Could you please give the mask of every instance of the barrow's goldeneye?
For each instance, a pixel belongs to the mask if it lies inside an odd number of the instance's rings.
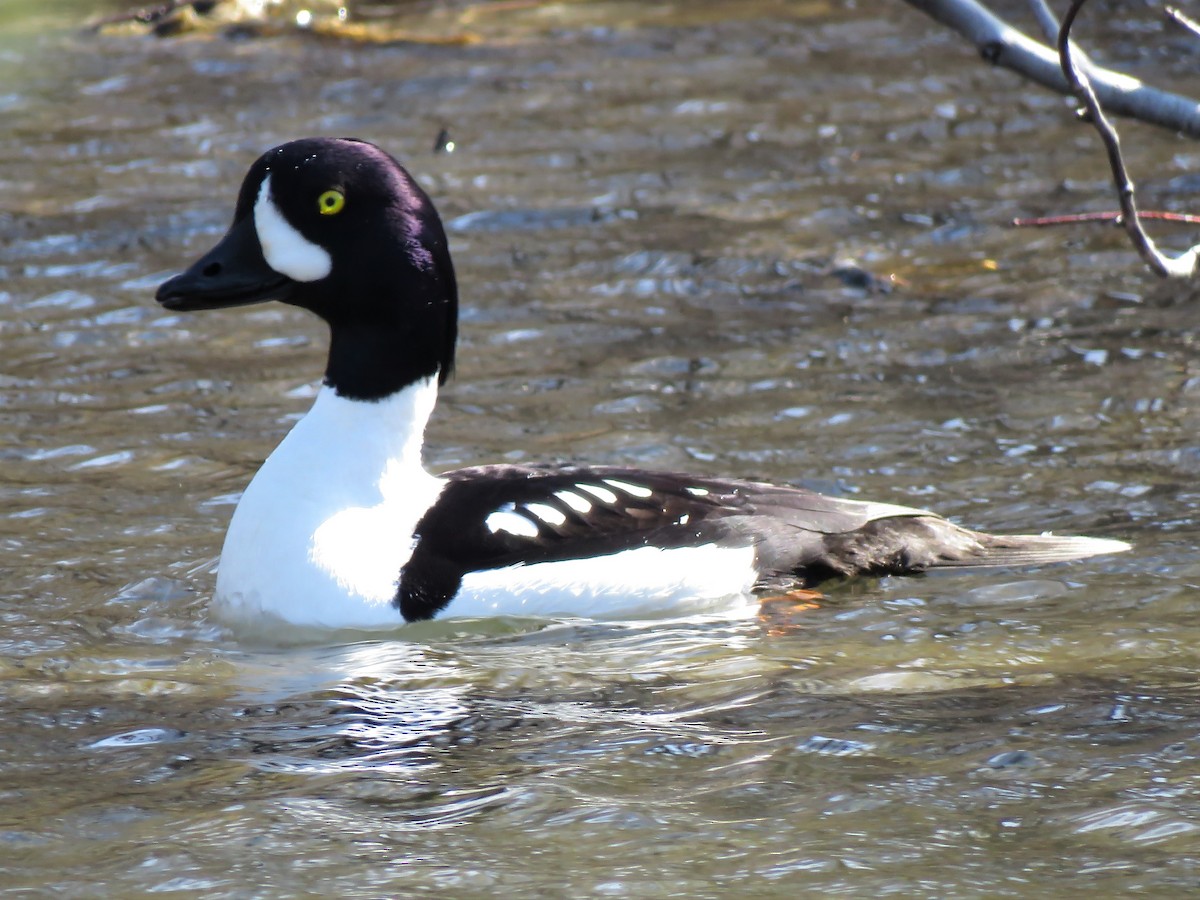
[[[442,223],[428,196],[394,158],[369,142],[315,137],[283,144],[257,159],[243,181],[228,234],[191,268],[160,286],[156,300],[169,310],[207,310],[275,300],[311,310],[329,324],[331,338],[324,380],[312,408],[267,459],[244,492],[230,523],[219,567],[214,607],[223,619],[371,629],[437,617],[505,614],[622,617],[754,609],[754,594],[812,586],[831,577],[912,573],[934,568],[1048,563],[1127,549],[1123,542],[1085,537],[988,535],[964,529],[930,512],[889,504],[841,499],[791,487],[635,468],[497,464],[430,475],[421,462],[423,431],[454,362],[458,300],[455,276]]]

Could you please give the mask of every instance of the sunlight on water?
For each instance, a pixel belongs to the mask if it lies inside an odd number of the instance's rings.
[[[1028,233],[1000,227],[1016,213],[1105,202],[1102,160],[1080,161],[1082,133],[1053,97],[1024,96],[914,14],[881,17],[850,3],[407,4],[379,21],[409,36],[358,43],[296,32],[161,38],[75,29],[91,5],[5,7],[0,45],[0,174],[8,201],[0,216],[0,617],[4,887],[60,895],[592,896],[1182,894],[1196,884],[1199,565],[1195,562],[1197,442],[1194,318],[1186,291],[1151,284],[1112,230]],[[464,303],[460,366],[429,431],[431,466],[546,459],[665,467],[792,482],[853,497],[927,506],[989,531],[1085,533],[1131,540],[1135,552],[1064,566],[834,585],[817,606],[772,603],[743,621],[602,622],[522,619],[423,623],[386,633],[229,633],[206,612],[224,527],[250,474],[312,399],[326,338],[316,322],[281,306],[184,317],[155,308],[153,288],[223,232],[244,167],[269,145],[308,133],[358,134],[395,151],[429,189],[449,225]],[[1186,177],[1192,159],[1171,136],[1138,136],[1163,178]]]

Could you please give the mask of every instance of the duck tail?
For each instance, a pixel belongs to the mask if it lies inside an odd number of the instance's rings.
[[[961,555],[951,554],[930,562],[930,567],[979,567],[1036,565],[1059,562],[1128,551],[1132,546],[1120,540],[1079,536],[1063,536],[1050,534],[1030,535],[991,535],[976,532],[971,535],[978,544],[974,552]]]

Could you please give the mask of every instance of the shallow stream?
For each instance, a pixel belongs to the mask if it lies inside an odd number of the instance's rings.
[[[118,10],[75,1],[51,17],[43,4],[17,5],[0,19],[0,763],[0,887],[37,895],[376,896],[988,896],[1177,894],[1200,881],[1200,518],[1196,296],[1147,274],[1113,228],[1010,229],[1011,217],[1113,207],[1101,151],[1064,101],[983,66],[972,49],[900,3],[804,2],[406,4],[360,10],[390,41],[355,40],[286,28],[155,35],[79,30],[86,16]],[[464,309],[458,367],[428,434],[432,468],[538,458],[643,465],[795,483],[852,496],[931,507],[977,529],[1119,536],[1136,551],[1062,566],[832,585],[818,609],[771,609],[747,622],[502,621],[427,625],[271,647],[222,632],[205,614],[224,528],[242,487],[312,397],[325,349],[320,324],[283,306],[175,316],[155,307],[152,291],[224,231],[243,171],[264,148],[310,133],[363,136],[399,155],[431,193],[449,227]],[[1130,125],[1126,138],[1147,206],[1187,210],[1197,195],[1197,145]],[[1125,27],[1115,12],[1103,59],[1200,95],[1195,46],[1173,43],[1167,56],[1139,52],[1166,37]]]

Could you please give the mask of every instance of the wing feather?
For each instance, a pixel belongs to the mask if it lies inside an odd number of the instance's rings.
[[[467,572],[606,555],[645,546],[672,548],[709,544],[732,547],[754,546],[760,587],[810,586],[832,577],[911,573],[936,567],[997,565],[1064,560],[1125,549],[1121,542],[1049,536],[993,536],[966,530],[933,513],[909,507],[833,497],[799,488],[627,468],[601,467],[495,465],[457,470],[444,474],[445,488],[416,527],[414,550],[400,577],[395,602],[407,620],[433,617],[452,600]]]

